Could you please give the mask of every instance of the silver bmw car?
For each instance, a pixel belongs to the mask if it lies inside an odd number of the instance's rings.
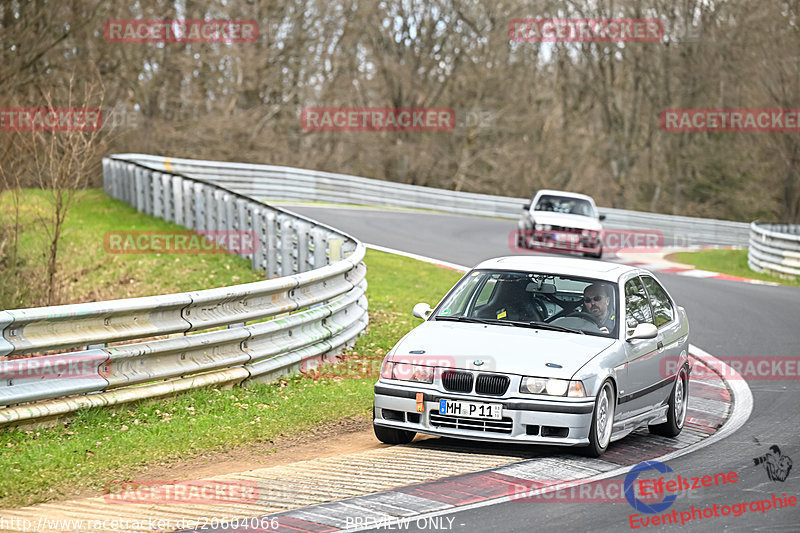
[[[419,433],[476,440],[578,446],[589,456],[601,456],[612,442],[645,425],[652,433],[675,437],[683,427],[687,410],[690,366],[688,362],[689,330],[686,314],[651,272],[626,265],[574,258],[513,256],[488,260],[476,266],[455,285],[434,310],[424,303],[415,305],[413,314],[425,321],[401,339],[385,357],[375,389],[374,428],[377,438],[387,444],[408,443]]]

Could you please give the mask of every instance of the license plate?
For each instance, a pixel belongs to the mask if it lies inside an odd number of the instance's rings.
[[[490,404],[474,402],[455,400],[440,399],[439,406],[439,414],[444,415],[500,420],[502,417],[502,404]]]
[[[556,241],[560,243],[564,243],[569,244],[575,243],[578,241],[577,234],[565,233],[556,233]]]

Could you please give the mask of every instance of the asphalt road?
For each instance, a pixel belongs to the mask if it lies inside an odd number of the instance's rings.
[[[785,380],[748,379],[754,402],[752,414],[746,424],[730,437],[683,457],[669,461],[668,465],[679,475],[691,477],[734,471],[739,475],[737,483],[682,493],[667,512],[737,504],[770,498],[772,494],[800,497],[800,465],[795,465],[785,481],[770,481],[763,465],[755,466],[753,459],[765,454],[771,445],[778,445],[783,455],[800,463],[800,378]],[[774,287],[712,279],[698,279],[672,274],[657,274],[675,299],[686,308],[690,319],[692,344],[722,359],[732,356],[799,357],[800,353],[800,288]],[[627,503],[564,503],[510,502],[446,514],[454,520],[411,521],[409,530],[425,531],[449,529],[467,531],[612,531],[636,529],[651,531],[700,531],[725,529],[731,531],[800,531],[800,505],[762,512],[750,508],[738,517],[733,515],[696,519],[680,525],[631,528],[630,517],[635,510]],[[415,212],[300,206],[285,206],[291,210],[343,230],[366,242],[469,266],[487,258],[510,254],[509,235],[515,228],[515,221]]]

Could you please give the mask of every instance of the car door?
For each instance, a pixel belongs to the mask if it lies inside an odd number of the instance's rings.
[[[639,323],[654,323],[653,315],[647,292],[641,279],[636,275],[624,282],[625,323],[620,325],[626,329],[622,335],[626,352],[626,374],[625,387],[620,390],[620,410],[627,413],[626,418],[645,413],[653,407],[657,396],[655,386],[659,381],[659,360],[662,342],[660,332],[657,338],[626,340]]]
[[[660,379],[670,379],[676,374],[679,366],[685,358],[687,333],[680,322],[678,315],[677,307],[661,284],[654,277],[642,274],[641,278],[647,292],[653,314],[654,324],[658,327],[660,340],[662,344],[659,356],[659,373]],[[660,400],[664,401],[671,391],[671,387],[666,387],[660,391]]]

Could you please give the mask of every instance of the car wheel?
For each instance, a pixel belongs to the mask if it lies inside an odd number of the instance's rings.
[[[516,241],[516,248],[519,249],[525,248],[525,235],[523,231],[519,229],[517,230]]]
[[[405,444],[410,443],[414,438],[417,432],[393,428],[385,427],[373,424],[375,436],[383,443],[392,445],[399,444]]]
[[[592,421],[590,429],[589,440],[589,445],[583,449],[585,455],[592,457],[599,457],[604,453],[610,444],[615,410],[615,398],[614,389],[610,381],[605,381],[602,386],[596,398]]]
[[[684,425],[687,413],[688,405],[688,375],[685,367],[682,367],[678,374],[676,381],[669,399],[667,418],[667,422],[658,425],[648,426],[650,433],[668,437],[675,437],[680,433]]]

